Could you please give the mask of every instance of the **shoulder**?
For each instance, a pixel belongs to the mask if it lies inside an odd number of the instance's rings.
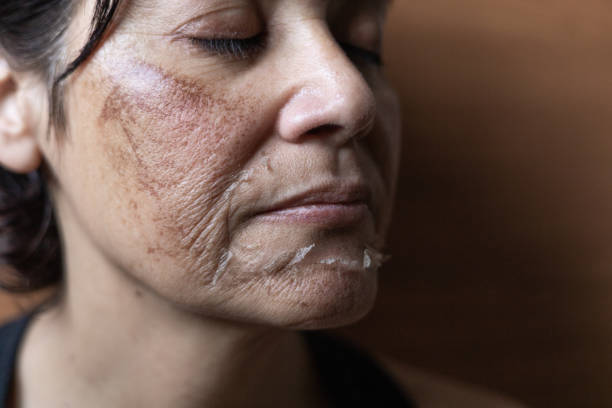
[[[418,370],[394,360],[384,357],[378,356],[381,365],[393,376],[400,386],[409,392],[420,408],[443,408],[451,406],[457,408],[526,408],[526,406],[509,398],[476,386],[466,384],[437,375]]]

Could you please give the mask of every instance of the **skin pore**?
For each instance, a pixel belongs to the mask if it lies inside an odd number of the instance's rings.
[[[172,2],[127,1],[115,26],[94,56],[69,79],[66,103],[68,133],[65,138],[47,137],[41,128],[36,137],[52,177],[50,184],[65,246],[65,290],[58,305],[40,316],[29,329],[19,360],[16,394],[20,406],[155,407],[326,406],[300,335],[290,329],[320,329],[350,323],[363,316],[373,305],[386,228],[389,224],[399,152],[399,118],[396,100],[376,62],[385,5],[383,1],[303,0],[188,0]],[[85,1],[68,33],[73,50],[86,37],[93,1]],[[220,40],[248,40],[259,36],[266,37],[257,47]]]

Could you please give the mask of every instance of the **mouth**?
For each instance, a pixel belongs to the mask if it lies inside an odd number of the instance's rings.
[[[279,200],[255,213],[254,218],[259,221],[266,222],[306,224],[313,224],[328,227],[343,227],[353,225],[361,222],[368,217],[372,216],[371,205],[371,191],[363,184],[332,183],[321,187],[309,189]]]

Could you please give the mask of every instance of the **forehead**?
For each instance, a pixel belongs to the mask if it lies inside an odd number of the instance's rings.
[[[363,13],[376,17],[380,24],[384,22],[387,11],[393,0],[175,0],[171,1],[161,0],[122,0],[121,7],[124,11],[119,26],[128,31],[135,31],[144,33],[168,34],[190,21],[206,17],[220,15],[218,12],[234,9],[253,12],[265,19],[276,19],[279,15],[291,16],[292,21],[298,15],[309,18],[319,18],[324,17],[336,21]],[[227,16],[231,14],[222,13]]]
[[[162,0],[126,0],[130,8],[134,8],[140,10],[157,11],[165,13],[187,8],[193,11],[199,11],[209,9],[213,9],[252,6],[257,6],[263,9],[275,9],[281,7],[285,7],[292,6],[297,4],[305,8],[310,8],[329,9],[337,11],[358,8],[370,8],[382,10],[386,10],[394,0],[177,0],[169,2]]]

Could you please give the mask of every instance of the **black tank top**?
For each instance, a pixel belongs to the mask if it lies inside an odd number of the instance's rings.
[[[334,407],[340,408],[373,407],[396,408],[412,408],[416,406],[388,374],[384,372],[376,362],[364,352],[345,342],[319,332],[305,332],[304,335],[319,373],[322,385]],[[16,357],[23,335],[32,315],[28,315],[0,327],[0,408],[5,408],[12,383]]]

